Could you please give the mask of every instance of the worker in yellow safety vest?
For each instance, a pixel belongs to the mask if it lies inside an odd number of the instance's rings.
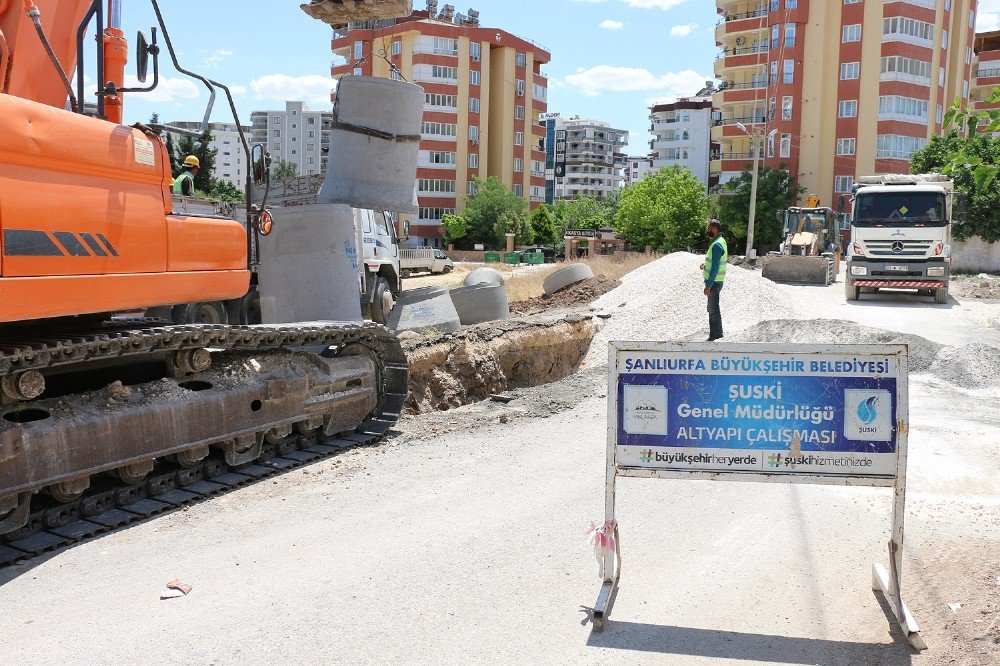
[[[707,306],[709,317],[709,342],[714,341],[723,337],[723,330],[720,303],[720,293],[722,289],[728,263],[728,249],[726,241],[721,235],[721,223],[717,220],[713,219],[708,222],[707,231],[708,235],[713,239],[706,253],[705,263],[701,264],[704,282],[704,293],[708,299]]]
[[[200,160],[195,155],[190,155],[185,158],[182,168],[182,173],[178,175],[174,182],[172,187],[173,195],[194,196],[195,192],[194,178],[200,168]]]

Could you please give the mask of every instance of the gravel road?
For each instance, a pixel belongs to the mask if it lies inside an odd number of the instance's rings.
[[[996,664],[1000,655],[1000,401],[994,386],[962,386],[922,372],[911,377],[911,432],[904,593],[930,647],[924,654],[911,653],[887,617],[888,608],[870,590],[870,563],[887,561],[891,492],[881,489],[696,481],[621,480],[618,506],[624,562],[620,592],[607,630],[593,635],[586,617],[600,585],[584,530],[603,513],[607,384],[597,351],[592,368],[547,386],[518,390],[509,404],[487,402],[406,419],[393,439],[282,476],[0,573],[0,646],[11,663],[448,663],[569,663]],[[827,289],[777,286],[733,269],[733,288],[722,295],[729,331],[773,332],[763,321],[840,319],[922,336],[936,344],[926,348],[960,354],[970,339],[994,350],[996,311],[964,303],[837,306],[843,298],[839,284]],[[680,255],[655,262],[672,275],[675,287],[640,305],[631,275],[599,302],[613,314],[601,336],[636,328],[643,317],[647,333],[674,320],[669,336],[697,335],[706,326],[703,299],[679,305],[691,258]],[[163,584],[178,577],[195,587],[187,597],[160,601]],[[750,293],[778,309],[761,317],[750,310]]]

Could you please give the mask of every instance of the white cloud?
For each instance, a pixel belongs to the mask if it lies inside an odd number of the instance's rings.
[[[203,67],[216,69],[222,61],[232,55],[234,51],[219,49],[205,57],[203,63]]]
[[[244,86],[240,85],[231,85],[229,87],[230,91],[234,96],[239,95],[244,95],[248,92],[248,88]]]
[[[143,102],[177,102],[179,106],[181,100],[190,100],[199,98],[201,94],[200,84],[190,79],[184,78],[161,78],[157,88],[150,92],[140,95]],[[145,87],[151,83],[151,79],[147,79],[146,83],[140,83],[133,75],[126,75],[125,80],[126,87]]]
[[[599,27],[603,29],[612,30],[620,30],[624,28],[625,24],[621,22],[610,19],[603,20],[599,26]]]
[[[687,0],[620,0],[624,3],[633,8],[650,9],[658,8],[663,10],[667,10],[671,8],[687,2]]]
[[[269,74],[253,80],[250,84],[256,99],[263,99],[283,101],[288,100],[302,100],[315,105],[330,105],[330,90],[335,87],[335,83],[329,76],[314,75],[290,76],[283,74]]]
[[[565,83],[576,88],[586,96],[595,97],[605,91],[620,92],[645,91],[657,91],[666,96],[686,94],[701,89],[709,78],[692,70],[686,70],[679,72],[670,72],[660,75],[655,74],[646,69],[605,65],[600,65],[586,69],[582,68],[565,77]]]
[[[976,28],[977,32],[986,32],[1000,30],[1000,0],[980,0],[979,4],[978,15],[976,22]]]
[[[682,37],[690,35],[698,27],[698,23],[691,23],[689,24],[685,24],[675,25],[670,28],[669,35],[676,36]]]

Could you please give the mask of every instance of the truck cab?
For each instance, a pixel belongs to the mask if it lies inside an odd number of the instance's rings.
[[[362,312],[366,317],[378,323],[385,324],[388,320],[388,316],[401,290],[400,241],[392,216],[389,212],[364,209],[354,209],[356,230],[358,235],[358,247],[363,247],[363,261],[359,275],[362,297]]]
[[[919,293],[933,296],[936,303],[946,303],[951,267],[952,224],[964,218],[964,198],[954,193],[954,183],[945,176],[938,174],[881,176],[861,179],[855,189],[851,237],[845,286],[847,300],[857,300],[863,288],[915,289]]]

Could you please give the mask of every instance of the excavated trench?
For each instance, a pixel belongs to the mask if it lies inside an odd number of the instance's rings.
[[[409,390],[405,405],[406,412],[412,414],[446,410],[479,401],[512,388],[531,387],[559,380],[577,371],[599,326],[589,312],[565,312],[484,323],[466,328],[457,333],[441,336],[428,335],[420,336],[404,334],[400,336],[409,361]]]

